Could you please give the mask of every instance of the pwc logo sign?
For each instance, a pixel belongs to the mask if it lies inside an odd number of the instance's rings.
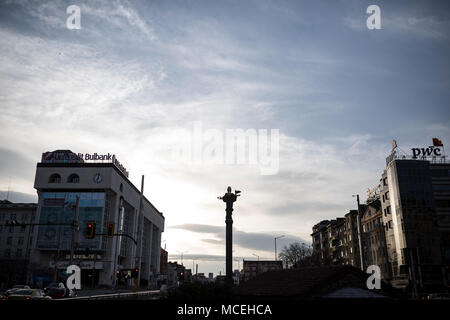
[[[438,157],[442,156],[442,147],[440,146],[430,146],[427,148],[412,148],[412,154],[414,159],[419,158],[434,157],[438,156]]]

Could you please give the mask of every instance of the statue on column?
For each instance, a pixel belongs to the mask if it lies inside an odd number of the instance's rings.
[[[227,193],[223,194],[225,195],[217,198],[223,200],[226,204],[226,221],[225,219],[226,225],[226,282],[232,285],[233,284],[232,271],[232,226],[233,222],[232,218],[233,204],[237,199],[241,191],[236,190],[233,194],[230,185],[227,189]]]

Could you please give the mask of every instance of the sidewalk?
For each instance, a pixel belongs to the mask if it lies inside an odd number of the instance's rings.
[[[111,288],[97,288],[95,289],[89,289],[77,290],[77,295],[78,297],[82,297],[96,295],[109,294],[116,293],[120,293],[133,292],[133,288],[121,288],[112,290]],[[147,291],[149,290],[141,288],[136,291]]]

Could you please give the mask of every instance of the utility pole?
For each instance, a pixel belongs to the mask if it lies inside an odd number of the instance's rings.
[[[284,237],[284,235],[277,237],[274,238],[275,242],[275,261],[277,261],[277,248],[276,243],[277,239]]]
[[[57,266],[57,262],[60,257],[61,243],[61,236],[62,230],[64,227],[62,224],[64,223],[65,207],[67,203],[68,202],[64,202],[62,206],[62,214],[59,220],[58,238],[58,244],[57,253],[54,260],[54,282],[57,282],[58,272]]]
[[[143,214],[143,203],[144,181],[144,175],[142,175],[141,182],[140,202],[139,205],[138,220],[137,218],[138,224],[137,228],[138,236],[137,234],[138,248],[134,251],[137,251],[138,257],[137,261],[138,273],[137,277],[139,285],[141,273],[142,250],[143,244],[142,246],[143,238],[144,223]]]
[[[78,239],[75,239],[76,235],[78,235],[78,225],[79,205],[79,200],[80,200],[79,196],[76,196],[76,203],[74,217],[73,221],[72,234],[71,247],[70,260],[70,264],[68,265],[72,265],[73,261],[74,250],[75,242],[79,243],[78,242]]]
[[[358,211],[357,216],[357,220],[358,240],[360,257],[360,267],[362,271],[365,271],[365,262],[363,245],[362,236],[362,231],[361,216],[360,205],[359,194],[355,195],[351,195],[354,197],[356,196],[357,202],[357,207]]]
[[[114,265],[113,276],[115,280],[114,281],[114,285],[113,289],[118,287],[118,279],[117,275],[118,259],[119,248],[121,241],[122,237],[118,235],[115,240],[115,253],[113,257],[114,261]],[[121,198],[119,202],[118,215],[117,225],[118,233],[121,233],[121,219],[123,207],[123,198]]]

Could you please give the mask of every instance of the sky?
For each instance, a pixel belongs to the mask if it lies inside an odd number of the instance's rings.
[[[38,201],[33,184],[36,165],[44,151],[69,149],[77,153],[114,153],[130,173],[130,180],[139,187],[141,175],[145,175],[145,196],[165,215],[165,229],[162,239],[172,261],[183,262],[188,268],[198,263],[198,272],[219,274],[225,271],[225,204],[216,198],[224,194],[227,186],[243,191],[234,209],[234,268],[242,267],[242,259],[274,259],[274,237],[284,235],[277,242],[278,251],[295,241],[311,242],[312,226],[322,220],[339,217],[356,208],[355,193],[365,200],[365,190],[378,184],[393,138],[407,153],[413,147],[428,147],[435,136],[445,144],[450,143],[450,3],[446,1],[255,1],[29,1],[0,1],[0,198],[15,201]],[[269,149],[247,145],[245,151],[258,151],[258,161],[226,162],[218,150],[225,145],[227,132],[240,129],[255,133],[260,143],[266,132]],[[369,29],[366,25],[369,5],[379,5],[381,29]],[[66,11],[71,4],[80,7],[80,29],[67,28],[67,21],[71,14]],[[264,173],[261,153],[266,150],[275,169]]]

